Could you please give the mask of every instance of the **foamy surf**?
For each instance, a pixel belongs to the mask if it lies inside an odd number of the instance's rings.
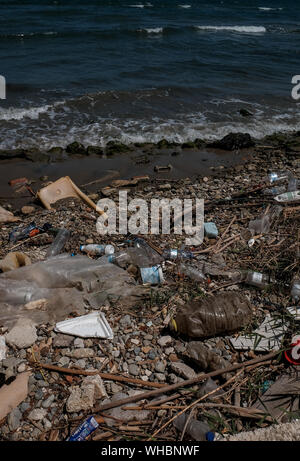
[[[159,34],[163,33],[163,27],[157,27],[155,28],[150,28],[138,29],[138,32],[142,33],[151,34]]]
[[[259,7],[257,8],[261,11],[280,11],[284,8],[280,8],[264,7]]]
[[[262,26],[195,26],[198,30],[217,31],[226,31],[230,32],[247,33],[264,33],[266,32],[266,28]]]

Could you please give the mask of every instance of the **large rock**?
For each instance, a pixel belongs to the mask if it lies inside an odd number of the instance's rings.
[[[37,335],[35,325],[30,319],[19,319],[14,327],[10,331],[7,335],[6,340],[9,345],[14,346],[20,349],[27,348],[33,345],[37,339]]]
[[[74,142],[70,144],[66,147],[66,152],[70,153],[71,154],[78,154],[82,155],[86,154],[86,150],[84,146],[80,143],[75,141],[76,142]]]
[[[77,386],[74,387],[67,401],[66,407],[68,412],[78,412],[82,410],[88,410],[92,409],[95,404],[97,400],[107,396],[105,388],[102,380],[98,374],[93,376],[89,376],[83,379],[81,387]]]
[[[208,147],[212,147],[230,151],[232,150],[246,148],[253,147],[255,144],[251,137],[248,133],[230,133],[220,140],[212,142],[213,143],[208,144]]]

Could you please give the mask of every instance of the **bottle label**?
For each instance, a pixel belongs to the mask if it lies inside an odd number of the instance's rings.
[[[141,276],[144,284],[145,283],[149,283],[154,285],[162,283],[164,280],[162,269],[160,266],[152,266],[154,267],[146,268],[140,268]]]

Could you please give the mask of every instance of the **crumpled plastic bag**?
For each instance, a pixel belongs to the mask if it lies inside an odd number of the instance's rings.
[[[48,321],[60,321],[65,319],[70,312],[75,312],[80,315],[85,313],[85,307],[96,309],[107,301],[114,302],[120,301],[127,308],[135,303],[140,297],[145,295],[149,290],[142,286],[137,285],[134,279],[124,270],[110,263],[105,264],[81,255],[71,256],[64,254],[56,257],[14,270],[0,275],[0,322],[6,324],[20,317],[32,318],[39,323],[44,323]],[[41,309],[26,308],[27,304],[40,299],[47,299],[48,303],[40,303]]]

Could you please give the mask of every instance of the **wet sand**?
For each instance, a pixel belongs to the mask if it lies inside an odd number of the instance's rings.
[[[13,192],[12,187],[8,185],[9,180],[21,177],[26,177],[33,182],[31,186],[35,193],[45,181],[43,177],[47,177],[47,181],[54,181],[64,176],[69,176],[79,186],[90,192],[110,184],[113,179],[129,179],[135,176],[148,175],[152,178],[171,180],[216,174],[222,174],[223,170],[232,166],[245,163],[251,154],[251,150],[243,150],[238,153],[206,148],[201,150],[185,149],[175,155],[173,150],[154,153],[146,158],[149,163],[141,162],[142,153],[138,151],[106,158],[79,156],[70,158],[63,162],[51,163],[38,163],[17,159],[0,162],[0,200],[2,204],[9,200],[13,200],[12,205],[16,206],[15,200],[26,203],[26,195],[17,197]],[[154,171],[155,165],[164,166],[173,165],[171,170],[159,172]],[[88,184],[94,181],[98,181],[93,184]]]

